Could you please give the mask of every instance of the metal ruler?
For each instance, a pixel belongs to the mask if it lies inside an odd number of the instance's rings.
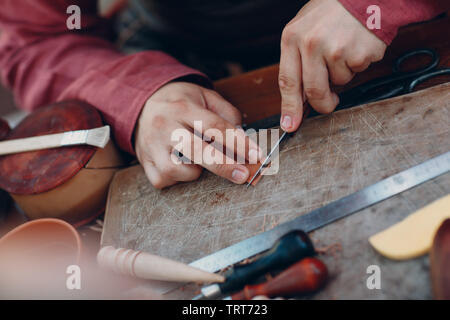
[[[263,252],[271,248],[277,240],[285,234],[291,231],[300,229],[306,232],[310,232],[387,199],[450,171],[450,151],[441,155],[380,181],[357,192],[330,203],[307,214],[301,216],[291,221],[282,224],[272,229],[240,242],[200,259],[190,264],[191,266],[196,267],[209,272],[215,272]]]

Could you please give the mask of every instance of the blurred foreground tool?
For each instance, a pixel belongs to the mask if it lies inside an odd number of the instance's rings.
[[[271,249],[256,260],[248,264],[235,266],[226,273],[226,279],[224,283],[220,284],[215,284],[202,288],[201,293],[193,299],[198,300],[205,298],[211,299],[226,294],[237,291],[256,280],[267,273],[285,269],[294,263],[306,257],[313,256],[315,252],[312,242],[305,232],[298,230],[289,233],[279,239]]]
[[[445,220],[436,233],[430,253],[430,263],[433,294],[434,298],[440,300],[450,300],[450,219]]]
[[[250,300],[257,296],[266,296],[270,298],[283,297],[292,297],[315,292],[322,288],[328,279],[328,270],[325,264],[319,259],[308,257],[295,264],[275,277],[265,283],[245,286],[242,291],[224,299],[225,300]]]
[[[110,246],[101,249],[97,256],[97,261],[100,266],[114,271],[117,273],[145,279],[157,280],[175,282],[199,282],[203,283],[222,282],[226,279],[222,276],[217,274],[211,273],[194,268],[182,263],[157,256],[148,253],[126,249],[117,249]]]

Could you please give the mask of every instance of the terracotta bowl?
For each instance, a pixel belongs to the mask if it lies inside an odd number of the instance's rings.
[[[0,289],[0,298],[62,298],[69,293],[66,283],[68,276],[67,267],[79,264],[81,253],[81,240],[79,234],[71,225],[64,221],[56,219],[39,219],[24,224],[12,230],[0,239]]]

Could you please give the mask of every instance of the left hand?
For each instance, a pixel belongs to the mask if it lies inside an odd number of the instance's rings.
[[[311,0],[301,9],[297,15],[285,28],[282,35],[279,82],[282,99],[282,112],[281,125],[284,131],[291,132],[297,130],[302,120],[303,112],[303,105],[307,99],[309,103],[318,113],[331,113],[339,103],[338,95],[331,91],[329,82],[339,85],[343,85],[349,82],[356,73],[367,69],[370,64],[383,58],[387,45],[378,38],[354,17],[336,0]]]
[[[190,181],[198,179],[202,171],[202,167],[237,184],[242,184],[246,182],[250,173],[249,169],[243,163],[239,163],[234,159],[228,159],[228,150],[235,150],[235,158],[240,157],[255,163],[261,159],[261,153],[256,143],[247,137],[242,129],[236,129],[241,123],[241,115],[239,111],[216,92],[191,83],[183,82],[171,82],[157,90],[147,101],[138,120],[135,132],[135,146],[137,157],[144,169],[147,176],[154,187],[161,189],[183,181]],[[172,141],[172,134],[179,129],[185,131],[191,139],[186,139],[180,149],[175,149],[180,142]],[[193,163],[177,163],[174,153],[175,150],[189,156]],[[215,153],[222,161],[209,163],[203,160],[202,155],[211,153],[215,149]],[[203,130],[199,133],[203,137],[212,139],[225,149],[216,149],[212,143],[205,142],[198,135],[194,134],[195,130]],[[200,129],[196,129],[195,124],[196,120],[203,124]],[[235,139],[229,140],[227,131],[234,134]],[[201,154],[198,160],[192,157],[197,153]]]

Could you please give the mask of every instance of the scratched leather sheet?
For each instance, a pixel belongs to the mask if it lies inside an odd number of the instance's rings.
[[[152,188],[139,165],[117,173],[111,187],[105,222],[102,244],[141,250],[188,263],[303,214],[403,170],[450,150],[450,83],[400,97],[306,120],[300,131],[283,145],[280,154],[280,172],[276,175],[263,177],[256,187],[237,186],[207,172],[197,182],[181,184],[162,191]],[[409,214],[430,202],[450,193],[450,175],[448,174],[314,232],[312,237],[317,247],[342,246],[342,250],[331,250],[321,257],[330,269],[331,280],[325,289],[313,297],[323,299],[364,298],[431,298],[427,256],[406,262],[394,262],[381,257],[369,246],[368,237],[399,221]],[[381,267],[382,290],[369,290],[366,285],[366,268],[374,264]]]

